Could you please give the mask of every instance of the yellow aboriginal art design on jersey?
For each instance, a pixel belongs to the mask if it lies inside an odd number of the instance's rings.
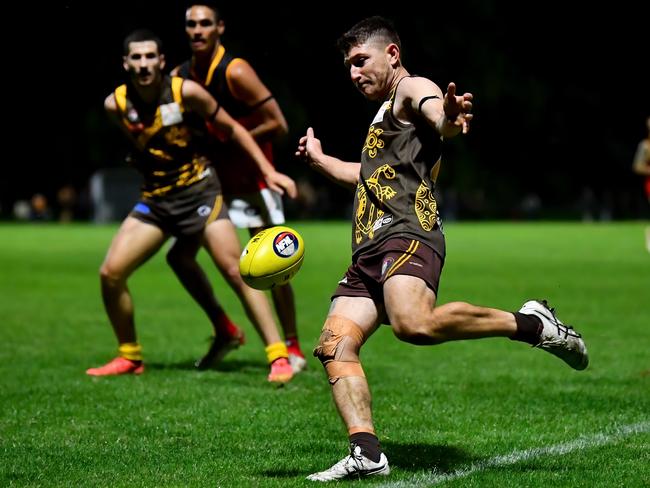
[[[425,181],[422,181],[416,193],[414,206],[416,215],[422,228],[426,231],[430,231],[433,229],[436,222],[437,204],[430,188]]]
[[[378,149],[383,149],[385,144],[383,140],[379,139],[384,130],[379,128],[375,129],[374,126],[370,126],[368,134],[364,145],[362,151],[362,153],[367,150],[368,156],[371,158],[375,158],[378,152]]]
[[[368,198],[365,186],[360,183],[357,186],[357,195],[358,205],[355,218],[355,239],[358,245],[366,234],[370,240],[374,238],[374,223],[383,216],[385,212],[377,208]],[[365,182],[368,188],[377,198],[381,202],[393,198],[397,193],[389,186],[380,184],[379,179],[382,175],[388,180],[396,178],[396,172],[388,164],[384,164],[375,171]]]

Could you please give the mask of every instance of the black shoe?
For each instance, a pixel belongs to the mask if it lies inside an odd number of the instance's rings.
[[[222,336],[213,336],[210,348],[206,354],[195,362],[195,367],[200,370],[208,369],[217,365],[225,356],[229,352],[238,348],[245,343],[245,337],[243,331],[240,330],[238,335],[226,337]]]

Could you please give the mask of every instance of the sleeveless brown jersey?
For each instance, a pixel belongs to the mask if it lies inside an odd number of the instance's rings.
[[[162,82],[162,88],[159,100],[154,104],[145,104],[139,97],[136,91],[126,84],[117,88],[114,93],[118,108],[121,122],[136,141],[136,152],[130,160],[144,178],[142,189],[143,198],[159,197],[190,186],[206,177],[209,172],[207,154],[203,147],[205,136],[205,122],[196,115],[186,110],[183,104],[181,89],[183,78],[164,76]]]
[[[404,236],[419,240],[431,247],[444,259],[445,255],[445,244],[436,202],[433,195],[437,175],[439,170],[442,142],[440,135],[422,118],[415,120],[413,124],[403,124],[393,114],[394,90],[382,104],[371,125],[364,145],[362,149],[360,179],[355,195],[352,236],[353,257],[376,247],[390,237]]]

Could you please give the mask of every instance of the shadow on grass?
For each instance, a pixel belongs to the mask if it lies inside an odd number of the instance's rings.
[[[284,478],[305,477],[311,473],[304,470],[294,469],[278,469],[272,470],[266,470],[261,472],[260,474],[265,477],[274,478]]]
[[[404,471],[412,471],[435,470],[439,473],[447,473],[452,472],[462,466],[466,466],[479,459],[470,455],[463,450],[450,446],[432,445],[415,443],[409,444],[387,441],[382,441],[382,447],[388,458],[391,468],[397,468]],[[327,460],[324,465],[312,470],[277,469],[273,470],[265,470],[261,474],[268,477],[279,478],[289,478],[299,476],[305,476],[309,473],[328,468]],[[333,465],[339,459],[329,459]]]
[[[382,442],[382,447],[388,458],[391,466],[403,470],[412,471],[431,470],[435,468],[438,472],[445,473],[453,471],[460,466],[464,466],[479,459],[474,457],[461,449],[451,446],[445,445],[435,445],[416,443],[403,443],[387,440]]]
[[[246,360],[228,359],[214,367],[203,370],[198,370],[195,366],[195,360],[191,359],[185,361],[164,363],[160,362],[146,362],[146,368],[153,370],[178,370],[204,372],[208,373],[211,371],[229,372],[256,371],[267,372],[267,365],[260,361]]]

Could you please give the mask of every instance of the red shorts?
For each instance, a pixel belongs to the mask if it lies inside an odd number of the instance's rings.
[[[378,303],[383,303],[383,283],[390,277],[396,275],[407,275],[421,278],[437,295],[440,276],[444,263],[443,259],[430,247],[420,241],[405,237],[395,237],[388,239],[377,248],[369,252],[360,254],[349,268],[333,294],[332,299],[339,296],[367,297]]]

